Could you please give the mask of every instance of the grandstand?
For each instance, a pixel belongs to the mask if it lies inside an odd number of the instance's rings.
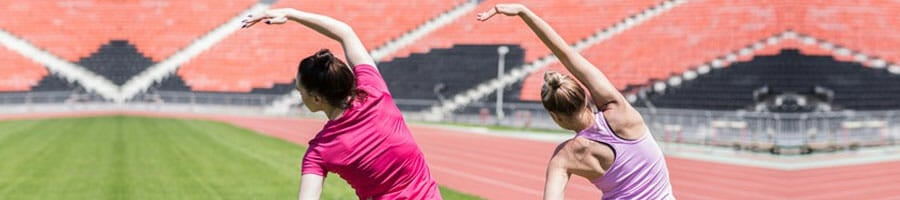
[[[299,60],[322,48],[331,49],[335,55],[343,55],[339,45],[333,41],[301,26],[279,27],[279,31],[264,30],[272,27],[237,32],[198,56],[180,68],[177,73],[194,91],[215,91],[248,92],[253,88],[266,88],[278,83],[292,83]],[[360,39],[370,48],[380,47],[432,18],[465,2],[461,1],[387,1],[376,3],[358,4],[350,3],[356,1],[285,1],[276,3],[271,7],[304,7],[308,12],[328,13],[337,19],[348,22],[356,30],[362,33]],[[432,12],[415,8],[427,4]],[[379,18],[379,23],[366,23],[372,18]],[[354,12],[334,12],[340,10],[354,10]]]
[[[66,60],[74,62],[95,52],[101,46],[112,40],[127,40],[138,48],[144,54],[154,60],[158,61],[170,56],[183,47],[189,44],[200,35],[207,32],[255,3],[253,0],[232,0],[220,2],[210,1],[150,1],[136,2],[92,0],[88,1],[4,1],[2,10],[5,18],[14,19],[0,21],[0,28],[58,56]],[[37,17],[35,13],[53,13],[53,17]]]
[[[774,12],[766,11],[767,6],[748,1],[710,1],[705,3],[689,2],[666,13],[664,17],[649,21],[623,34],[584,50],[583,54],[606,73],[617,88],[624,90],[629,85],[641,85],[652,79],[661,79],[671,74],[685,71],[691,67],[716,58],[724,52],[734,51],[754,42],[783,31],[775,25],[776,17]],[[522,99],[532,101],[540,100],[538,92],[542,82],[541,71],[530,75],[524,80],[523,91]],[[547,70],[565,71],[561,64],[553,64]],[[715,20],[703,20],[707,16],[720,16]]]

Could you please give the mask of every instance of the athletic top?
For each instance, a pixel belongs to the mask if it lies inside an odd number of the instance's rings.
[[[602,113],[598,111],[596,121],[590,128],[580,131],[576,136],[609,145],[613,150],[615,156],[612,164],[603,176],[591,181],[595,186],[603,192],[602,199],[646,199],[650,200],[667,199],[674,199],[671,187],[666,163],[661,150],[648,130],[644,136],[636,140],[625,140],[616,135],[609,126]]]
[[[431,175],[422,153],[413,138],[382,77],[375,67],[363,64],[354,67],[358,90],[364,95],[354,100],[339,118],[328,121],[323,128],[310,142],[302,163],[302,174],[314,174],[324,176],[329,172],[336,173],[348,182],[355,190],[359,199],[441,199],[438,187]]]

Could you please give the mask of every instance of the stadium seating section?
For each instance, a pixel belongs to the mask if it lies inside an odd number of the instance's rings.
[[[296,72],[297,65],[301,59],[314,53],[322,48],[329,48],[336,55],[343,55],[340,44],[307,28],[293,24],[279,27],[263,26],[239,31],[183,66],[178,73],[194,91],[220,91],[247,92],[254,88],[272,87],[276,83],[291,83]],[[370,49],[380,46],[425,22],[429,19],[451,9],[464,1],[424,0],[376,1],[362,2],[353,0],[319,1],[302,0],[304,1],[279,1],[272,7],[298,7],[310,12],[326,14],[350,24],[358,34],[365,45]]]
[[[395,98],[402,99],[417,99],[438,100],[434,87],[443,87],[437,92],[448,98],[473,87],[480,83],[497,77],[498,54],[497,50],[499,46],[479,45],[458,45],[448,49],[435,49],[426,54],[414,54],[408,57],[396,59],[380,64],[380,70]],[[505,58],[505,66],[518,66],[524,62],[524,50],[517,46],[509,46],[510,51]]]
[[[520,44],[526,51],[526,61],[531,61],[550,53],[539,40],[520,19],[510,18],[497,18],[483,23],[473,19],[476,13],[472,13],[469,17],[464,17],[447,26],[443,27],[394,55],[394,57],[401,57],[413,52],[425,52],[433,48],[446,48],[456,44]],[[526,0],[520,2],[533,8],[534,12],[540,15],[560,33],[569,43],[573,43],[621,20],[659,3],[659,0],[628,0],[594,1],[560,0],[556,1]],[[498,3],[506,3],[508,1],[488,0],[483,2],[476,8],[476,12],[488,10]]]
[[[136,1],[92,0],[68,1],[27,1],[5,0],[0,3],[0,12],[4,19],[16,19],[0,21],[0,28],[23,38],[39,47],[43,48],[60,57],[73,62],[89,55],[111,40],[128,40],[149,57],[156,61],[164,59],[189,44],[199,36],[209,31],[254,4],[255,0],[201,1],[166,1],[160,0]]]
[[[760,4],[749,1],[705,1],[705,3],[689,2],[622,34],[587,49],[582,53],[588,60],[602,70],[619,89],[624,89],[629,85],[646,83],[651,79],[663,79],[674,73],[678,73],[746,46],[766,37],[785,31],[776,26],[776,14],[764,4]],[[543,70],[530,74],[526,79],[522,88],[522,100],[539,101]],[[548,70],[566,71],[562,64],[553,64]],[[710,16],[717,16],[714,20],[710,20]]]
[[[751,1],[691,0],[679,5],[619,34],[584,49],[581,53],[606,74],[619,90],[628,91],[678,75],[762,41],[768,45],[740,57],[736,61],[658,96],[653,96],[651,101],[662,106],[700,108],[683,98],[705,95],[723,101],[710,104],[716,109],[739,109],[748,106],[746,90],[757,85],[736,85],[719,79],[734,76],[735,71],[746,74],[777,71],[785,76],[802,73],[826,76],[831,73],[849,73],[846,79],[806,77],[802,80],[820,81],[837,93],[834,103],[843,108],[856,109],[875,109],[893,107],[881,99],[896,98],[884,92],[899,93],[887,84],[884,91],[865,88],[853,90],[847,88],[872,86],[867,80],[893,81],[897,76],[856,62],[859,53],[894,64],[900,62],[900,34],[895,34],[900,26],[900,2],[888,0],[858,1]],[[76,64],[121,86],[135,75],[164,60],[257,3],[273,3],[271,7],[301,7],[307,11],[326,14],[350,24],[370,50],[389,44],[438,16],[472,0],[406,0],[365,2],[346,0],[325,1],[285,0],[172,1],[167,0],[127,1],[99,0],[60,1],[26,1],[0,0],[0,18],[13,20],[0,20],[0,29],[65,60]],[[379,65],[397,99],[437,101],[439,96],[450,98],[496,77],[496,47],[503,45],[513,47],[505,65],[509,71],[548,55],[549,51],[519,19],[504,17],[481,23],[473,19],[475,14],[505,0],[479,0],[474,10],[427,34],[379,61]],[[335,55],[344,55],[339,44],[301,25],[263,26],[237,31],[180,66],[175,73],[152,85],[142,97],[161,92],[186,92],[221,95],[255,94],[280,95],[291,91],[298,61],[322,48],[330,48]],[[524,0],[526,4],[549,23],[572,45],[646,10],[658,7],[667,0],[546,1]],[[0,50],[0,93],[84,90],[80,83],[71,81],[11,49],[16,47],[3,46]],[[553,63],[504,88],[506,102],[538,102],[543,72],[547,70],[566,71],[560,63]],[[816,40],[786,39],[771,43],[765,40],[786,31],[812,37]],[[850,53],[840,53],[820,47],[822,43],[849,49]],[[742,78],[780,83],[781,79],[754,79],[750,75]],[[776,62],[771,59],[801,59],[787,64]],[[783,67],[763,70],[765,63]],[[734,91],[716,90],[732,86],[738,88]],[[477,101],[496,98],[493,94]],[[759,66],[752,70],[746,66]],[[444,88],[435,92],[438,85]]]
[[[864,67],[858,63],[838,61],[829,56],[814,56],[802,55],[796,50],[784,50],[780,54],[771,56],[759,56],[747,62],[736,62],[727,67],[711,71],[708,75],[701,76],[678,87],[670,88],[662,94],[655,94],[650,97],[650,101],[658,107],[677,108],[728,110],[737,110],[747,108],[755,103],[753,97],[754,90],[767,86],[773,91],[803,93],[809,91],[815,86],[820,86],[834,91],[833,106],[839,109],[868,110],[900,109],[896,101],[900,98],[900,75],[892,74],[886,71]]]
[[[826,39],[838,45],[859,51],[886,60],[900,62],[900,49],[896,48],[900,45],[900,34],[896,34],[900,23],[900,15],[895,14],[900,11],[900,2],[883,0],[869,1],[826,1],[804,0],[796,2],[793,7],[788,7],[780,13],[784,13],[785,18],[792,19],[793,28],[798,32],[808,34],[818,38]]]

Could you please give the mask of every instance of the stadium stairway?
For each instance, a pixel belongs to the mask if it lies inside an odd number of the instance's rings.
[[[121,86],[121,92],[112,99],[116,102],[123,102],[131,99],[140,93],[149,89],[153,84],[161,81],[169,76],[174,75],[178,68],[224,39],[229,35],[240,29],[241,20],[249,14],[263,11],[269,8],[271,2],[267,1],[261,1],[256,4],[234,16],[224,23],[213,29],[187,46],[179,50],[171,56],[149,67],[144,71],[134,76],[127,82]]]
[[[23,39],[17,37],[3,30],[0,30],[0,44],[2,44],[11,50],[30,59],[46,67],[49,72],[57,75],[69,82],[77,82],[84,86],[87,91],[94,92],[106,99],[113,99],[117,97],[118,93],[118,88],[114,83],[107,79],[88,70],[84,67],[68,61],[36,46]]]
[[[121,85],[116,83],[123,80],[112,81],[88,70],[84,67],[70,61],[84,53],[79,51],[74,54],[58,54],[52,51],[54,47],[47,50],[4,30],[0,30],[0,43],[12,50],[45,66],[52,73],[60,76],[70,82],[77,82],[89,92],[95,93],[105,99],[120,103],[130,99],[136,94],[147,89],[153,82],[164,78],[172,70],[195,54],[201,52],[220,39],[223,35],[238,29],[240,20],[250,12],[264,10],[267,1],[263,1],[238,14],[229,21],[192,43],[187,47],[179,50],[163,61],[132,77]],[[155,54],[165,55],[168,50],[156,48],[151,48],[150,52],[161,52]],[[162,43],[158,45],[172,45],[167,43]],[[55,7],[51,5],[45,5],[45,7]],[[27,32],[29,30],[18,30]]]

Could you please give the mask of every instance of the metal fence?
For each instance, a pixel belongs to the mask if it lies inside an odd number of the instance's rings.
[[[189,104],[212,105],[251,106],[263,106],[271,104],[273,101],[283,96],[281,95],[247,94],[243,93],[206,93],[184,92],[159,91],[146,94],[140,94],[128,102],[154,103],[165,104]],[[17,105],[44,104],[63,103],[67,104],[80,103],[103,103],[108,101],[97,95],[88,93],[87,92],[34,92],[12,93],[4,93],[0,94],[0,105]]]
[[[736,111],[717,111],[638,108],[657,140],[673,143],[684,143],[719,146],[728,146],[740,149],[778,151],[795,149],[800,151],[819,150],[850,149],[867,146],[895,145],[900,139],[900,111],[852,111],[813,113],[767,113]],[[235,94],[197,93],[187,92],[155,92],[139,96],[131,101],[123,104],[112,103],[95,96],[73,92],[31,92],[27,93],[6,93],[0,96],[0,113],[107,110],[138,110],[184,112],[252,114],[266,114],[266,108],[283,95]],[[505,103],[501,109],[505,116],[497,116],[496,103],[476,102],[442,118],[446,122],[561,130],[539,103]],[[422,111],[440,102],[429,100],[412,100],[396,99],[397,106],[406,112],[409,120],[421,120],[413,111]],[[306,110],[300,105],[294,105],[287,114],[294,116],[319,116]]]
[[[854,111],[811,113],[766,113],[735,111],[711,111],[664,109],[639,109],[657,138],[668,142],[728,146],[732,146],[736,148],[756,150],[768,150],[777,153],[781,150],[790,149],[797,149],[801,151],[819,150],[852,149],[862,146],[879,146],[895,144],[900,136],[900,111]]]
[[[637,108],[657,140],[672,143],[683,143],[718,146],[727,146],[747,150],[770,151],[774,153],[807,153],[811,151],[829,151],[843,149],[854,149],[860,147],[893,145],[900,142],[900,111],[852,111],[809,113],[768,113],[737,111],[714,111],[698,110]],[[474,103],[443,119],[452,122],[561,130],[553,121],[539,103],[525,104],[505,104],[503,111],[512,114],[500,119],[495,113],[496,107],[491,103]]]
[[[30,104],[60,103],[63,102],[70,101],[74,96],[72,92],[29,92],[25,93],[22,93],[3,93],[0,97],[0,105],[7,105]]]

